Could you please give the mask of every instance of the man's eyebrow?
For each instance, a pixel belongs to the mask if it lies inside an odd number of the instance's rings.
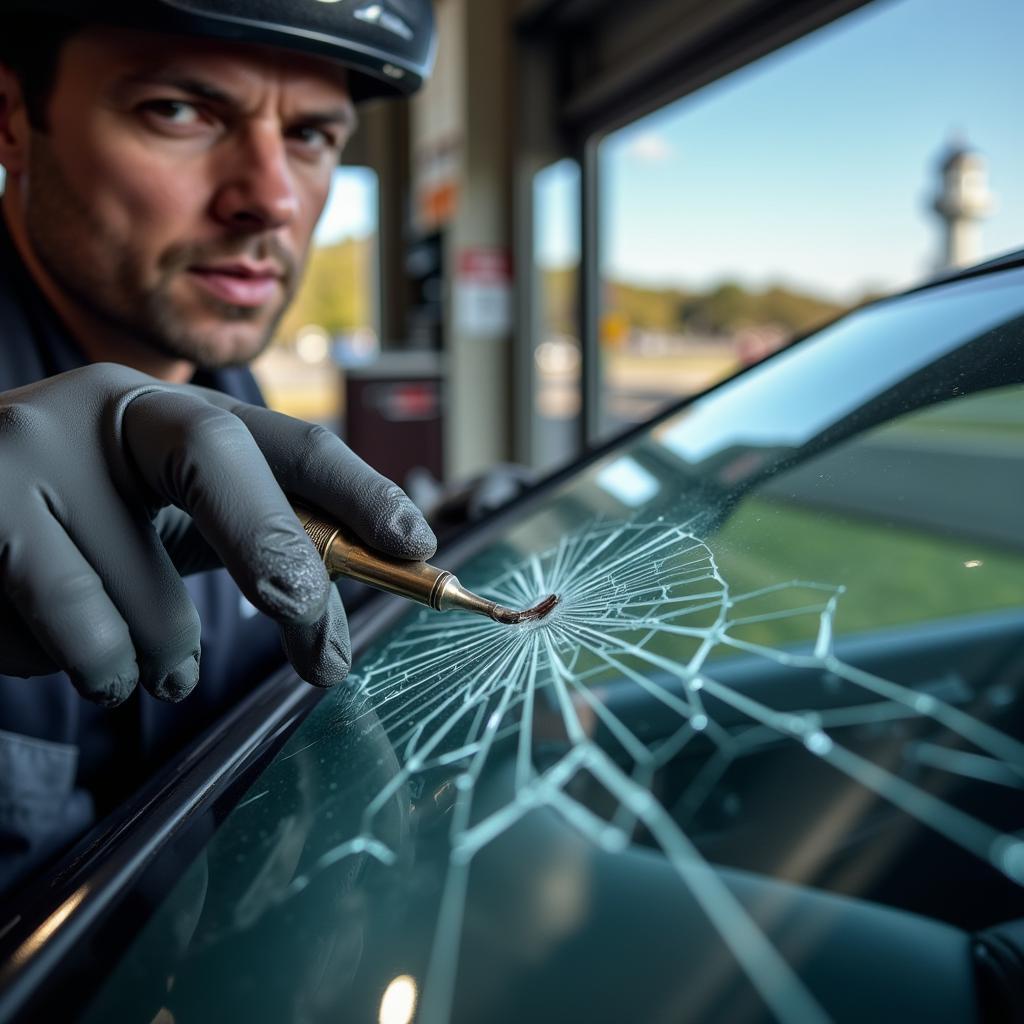
[[[136,85],[162,85],[171,87],[187,95],[235,108],[240,106],[238,99],[222,89],[202,79],[174,71],[147,70],[122,78],[118,84],[121,88]],[[297,120],[312,126],[337,124],[353,133],[358,125],[358,117],[354,104],[346,99],[339,106],[298,115]]]
[[[358,128],[358,117],[354,105],[349,102],[338,107],[326,110],[299,115],[296,119],[304,125],[313,127],[320,126],[338,125],[351,134]]]
[[[237,106],[237,100],[225,91],[201,79],[173,71],[146,70],[122,78],[118,83],[118,87],[128,87],[138,85],[162,85],[172,87],[182,92],[210,101]]]

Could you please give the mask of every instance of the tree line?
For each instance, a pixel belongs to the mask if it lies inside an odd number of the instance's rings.
[[[844,311],[848,306],[777,284],[757,291],[734,281],[724,281],[703,291],[673,287],[657,288],[609,280],[604,286],[603,307],[606,318],[612,318],[632,329],[669,333],[730,337],[749,326],[774,325],[794,335],[816,328]],[[371,322],[372,301],[376,290],[374,267],[376,248],[373,238],[351,238],[313,249],[301,289],[279,329],[279,338],[288,341],[305,325],[317,324],[333,335],[352,331]],[[539,273],[546,331],[576,335],[578,274],[574,268],[541,269]]]

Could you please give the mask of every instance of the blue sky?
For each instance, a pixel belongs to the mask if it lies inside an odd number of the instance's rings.
[[[940,223],[927,207],[937,187],[937,162],[952,135],[958,132],[986,157],[997,209],[982,227],[983,256],[1024,245],[1024,2],[1016,0],[882,0],[769,57],[606,138],[601,148],[604,261],[608,276],[640,282],[703,287],[728,277],[759,287],[776,280],[840,298],[854,298],[867,288],[893,289],[920,279],[935,269]],[[539,257],[546,265],[564,263],[573,257],[575,223],[573,171],[565,167],[550,172],[541,191]]]

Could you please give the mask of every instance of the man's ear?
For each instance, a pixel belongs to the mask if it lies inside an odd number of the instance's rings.
[[[30,133],[30,128],[23,93],[17,76],[6,65],[0,64],[0,163],[5,169],[8,175],[17,175],[23,171],[26,164]]]

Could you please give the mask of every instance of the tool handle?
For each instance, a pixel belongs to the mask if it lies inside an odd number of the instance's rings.
[[[446,583],[454,577],[449,571],[437,568],[425,562],[393,559],[372,551],[344,531],[341,527],[298,506],[293,506],[300,521],[324,562],[331,579],[344,576],[439,610]]]

